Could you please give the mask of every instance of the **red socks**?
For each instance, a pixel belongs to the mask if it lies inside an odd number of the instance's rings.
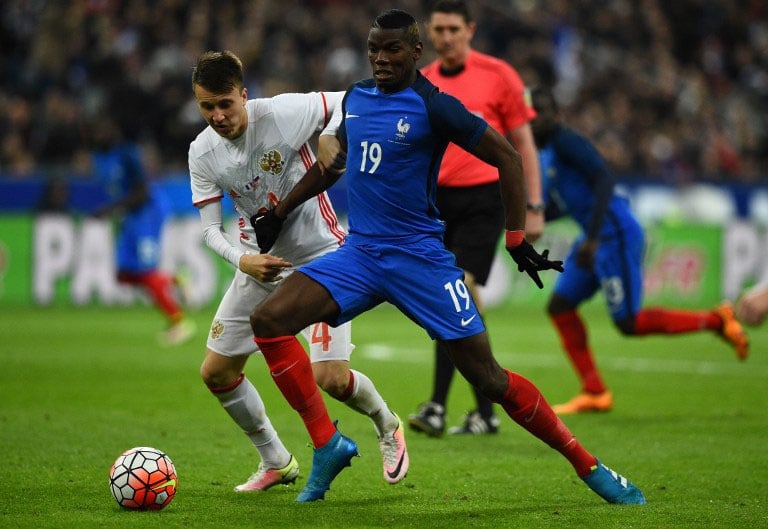
[[[272,338],[258,338],[254,339],[263,354],[273,379],[290,406],[299,413],[312,440],[314,447],[318,448],[326,444],[335,433],[336,428],[329,416],[314,378],[309,358],[299,341],[292,335]]]
[[[606,390],[588,344],[586,328],[577,312],[574,310],[550,316],[559,334],[562,345],[578,374],[585,392],[597,394]],[[634,335],[638,336],[652,334],[674,334],[694,332],[705,330],[718,331],[722,325],[720,317],[712,311],[698,311],[676,310],[661,308],[648,308],[640,311],[636,316],[634,328]]]
[[[587,332],[582,320],[576,311],[570,311],[550,316],[559,334],[562,346],[576,370],[581,381],[583,390],[587,392],[596,394],[605,391],[606,389],[594,360],[591,350],[588,345]]]
[[[707,330],[718,331],[722,325],[721,318],[711,311],[695,311],[673,310],[661,308],[646,308],[637,314],[635,322],[635,335],[660,334],[675,334]]]
[[[144,274],[136,274],[120,273],[117,279],[121,282],[143,286],[158,308],[167,316],[170,321],[175,323],[181,319],[182,313],[181,307],[176,300],[172,289],[174,282],[170,276],[159,271],[155,270]]]
[[[524,377],[516,373],[506,370],[509,380],[509,385],[502,399],[499,403],[513,420],[529,432],[562,454],[572,464],[578,476],[583,477],[588,475],[597,461],[576,439],[564,423],[559,419],[536,386]]]

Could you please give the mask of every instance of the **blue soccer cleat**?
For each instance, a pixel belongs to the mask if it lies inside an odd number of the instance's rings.
[[[296,502],[309,502],[324,499],[325,492],[330,489],[330,485],[334,478],[346,467],[351,465],[351,458],[358,455],[358,449],[356,443],[351,439],[343,435],[337,430],[328,442],[324,446],[314,449],[312,468],[306,485],[296,498]]]
[[[637,487],[624,477],[604,465],[598,459],[596,467],[590,474],[582,479],[592,490],[608,502],[614,504],[645,504],[646,502],[644,495]]]

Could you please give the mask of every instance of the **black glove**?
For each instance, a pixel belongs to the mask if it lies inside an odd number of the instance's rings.
[[[272,208],[265,212],[254,215],[249,219],[255,232],[258,245],[262,254],[268,252],[276,242],[283,225],[285,219],[279,218],[275,213],[275,208]]]
[[[511,248],[507,247],[507,250],[518,266],[518,271],[527,273],[540,289],[543,289],[543,284],[538,274],[538,271],[553,269],[563,273],[562,261],[559,260],[553,261],[548,260],[549,250],[544,250],[542,254],[539,254],[524,238],[518,246]]]

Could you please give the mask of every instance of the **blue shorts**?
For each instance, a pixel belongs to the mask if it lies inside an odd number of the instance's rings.
[[[622,236],[601,241],[595,256],[594,270],[588,270],[577,265],[575,258],[576,251],[584,239],[583,235],[577,238],[564,264],[564,272],[559,275],[554,288],[554,293],[563,297],[576,306],[589,299],[602,288],[607,307],[614,321],[633,319],[642,306],[643,286],[643,276],[644,234],[640,228],[627,227],[627,231],[623,232]]]
[[[161,253],[161,237],[166,215],[163,209],[150,202],[139,210],[133,211],[125,215],[120,225],[116,248],[117,269],[119,272],[144,273],[159,268]]]
[[[477,335],[485,330],[483,321],[463,280],[463,270],[457,267],[455,258],[437,237],[426,237],[416,242],[392,244],[383,244],[357,240],[350,235],[343,246],[297,269],[325,287],[339,306],[340,313],[336,321],[327,323],[337,326],[384,302],[389,302],[425,330],[432,339],[452,340]]]

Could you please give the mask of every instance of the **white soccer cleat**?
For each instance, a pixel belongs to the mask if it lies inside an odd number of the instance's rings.
[[[404,431],[402,422],[399,417],[395,414],[398,421],[397,427],[393,432],[383,434],[379,439],[379,444],[383,462],[383,474],[385,481],[391,484],[395,484],[402,480],[407,474],[409,467],[409,458],[406,445]]]
[[[182,344],[190,340],[194,335],[196,331],[196,327],[194,323],[188,320],[182,320],[167,328],[167,329],[160,334],[159,339],[162,346],[173,346]]]
[[[263,491],[280,484],[287,485],[295,482],[299,473],[299,467],[296,458],[292,456],[289,462],[285,467],[279,469],[265,468],[261,462],[256,473],[252,474],[246,482],[233,488],[237,492]]]

